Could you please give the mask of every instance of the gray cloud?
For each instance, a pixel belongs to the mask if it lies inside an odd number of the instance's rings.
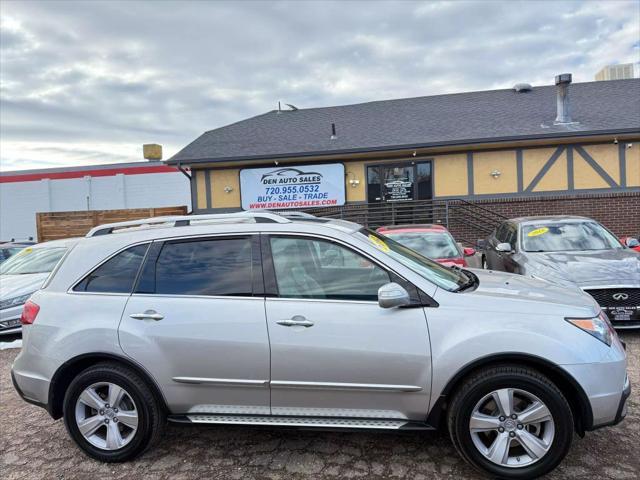
[[[640,61],[640,4],[636,1],[582,2],[569,1],[339,2],[117,2],[4,1],[2,5],[0,31],[0,142],[0,169],[12,169],[40,165],[60,165],[138,160],[141,143],[162,142],[168,156],[204,131],[273,109],[279,99],[302,108],[401,97],[507,87],[522,81],[538,84],[551,84],[556,73],[573,71],[575,81],[591,81],[596,71],[607,63]]]

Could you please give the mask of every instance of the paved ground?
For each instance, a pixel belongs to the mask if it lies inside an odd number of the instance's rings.
[[[69,439],[61,421],[54,421],[42,410],[21,401],[11,385],[9,373],[11,362],[19,351],[15,350],[0,350],[0,476],[7,480],[27,478],[66,479],[104,478],[153,479],[245,478],[268,479],[402,478],[410,479],[481,478],[457,456],[447,437],[442,434],[404,434],[342,433],[214,427],[171,426],[159,447],[131,463],[114,465],[101,464],[84,456]],[[627,418],[621,425],[593,432],[583,439],[576,437],[571,451],[564,463],[548,477],[552,479],[590,478],[611,479],[640,479],[640,333],[623,333],[630,356],[630,373],[633,389]]]

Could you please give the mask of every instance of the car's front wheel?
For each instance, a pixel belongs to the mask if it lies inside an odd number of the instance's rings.
[[[109,362],[96,365],[81,372],[69,385],[64,400],[64,421],[69,434],[82,450],[95,459],[106,462],[120,462],[132,459],[143,452],[158,439],[165,421],[162,408],[149,387],[135,371],[116,363]]]
[[[574,430],[571,408],[560,390],[545,376],[533,369],[522,367],[505,365],[482,370],[469,377],[455,393],[448,411],[448,426],[453,443],[463,458],[476,467],[496,477],[522,479],[536,478],[549,472],[559,464],[570,448]]]

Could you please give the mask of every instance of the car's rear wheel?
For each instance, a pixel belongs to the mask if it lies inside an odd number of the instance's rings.
[[[131,459],[141,454],[159,438],[165,421],[164,413],[160,404],[147,384],[136,372],[124,366],[110,362],[96,365],[81,372],[70,384],[65,395],[63,408],[65,424],[70,435],[82,450],[95,459],[107,462],[119,462]]]
[[[533,369],[522,367],[505,365],[482,370],[469,377],[455,393],[448,411],[448,426],[453,443],[463,458],[476,467],[496,477],[522,479],[536,478],[547,473],[557,466],[567,453],[571,445],[574,428],[571,408],[560,390],[545,376]]]

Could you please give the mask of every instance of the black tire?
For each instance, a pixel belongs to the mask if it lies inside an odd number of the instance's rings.
[[[461,456],[474,467],[497,478],[525,480],[539,477],[553,470],[563,459],[569,451],[573,437],[574,427],[572,412],[570,406],[562,393],[546,376],[531,368],[509,365],[503,365],[480,370],[467,378],[454,394],[447,413],[449,431],[453,444]],[[469,428],[470,417],[476,404],[486,395],[500,388],[513,388],[523,390],[536,396],[547,406],[553,418],[555,433],[548,452],[538,462],[522,467],[505,467],[492,462],[483,455],[474,445]]]
[[[70,384],[65,394],[63,408],[64,422],[70,436],[87,455],[102,462],[122,462],[130,460],[140,455],[159,440],[164,429],[166,417],[163,407],[145,381],[132,369],[114,362],[105,362],[90,367],[80,373]],[[115,450],[109,450],[98,448],[85,439],[77,426],[75,414],[76,402],[84,390],[91,385],[102,382],[109,382],[124,388],[136,405],[138,416],[138,426],[132,439],[124,446]]]

